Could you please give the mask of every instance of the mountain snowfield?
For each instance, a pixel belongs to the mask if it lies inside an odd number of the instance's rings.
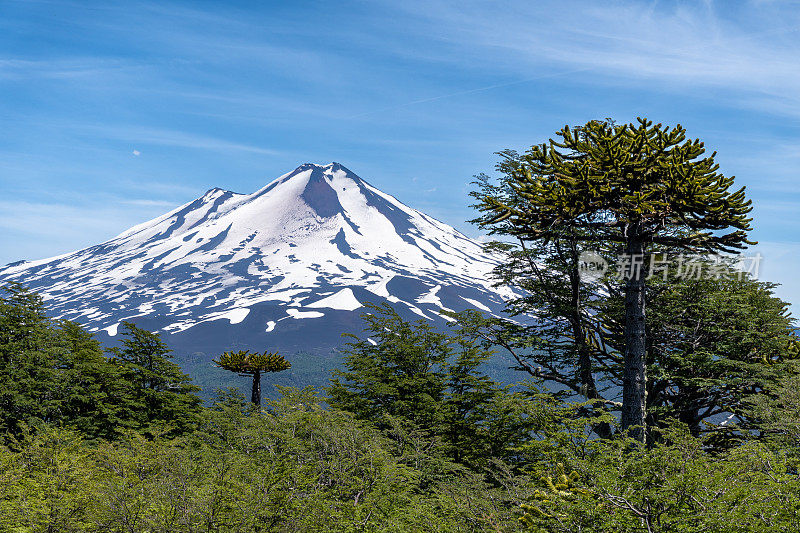
[[[449,226],[407,206],[375,188],[338,163],[324,165],[304,164],[250,195],[214,188],[195,200],[153,220],[137,225],[105,243],[53,258],[11,264],[0,268],[0,281],[19,281],[42,295],[54,316],[77,321],[102,335],[115,336],[122,320],[165,333],[166,342],[204,353],[233,348],[261,349],[272,346],[309,351],[325,350],[340,342],[342,331],[358,331],[362,302],[391,302],[404,316],[443,322],[437,310],[475,308],[493,314],[501,313],[507,294],[493,288],[489,273],[497,260],[484,252],[479,244]]]

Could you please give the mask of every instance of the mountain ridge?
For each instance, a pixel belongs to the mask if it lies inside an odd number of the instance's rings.
[[[446,224],[408,206],[376,188],[339,163],[323,165],[306,163],[248,195],[214,187],[195,199],[149,221],[139,224],[100,244],[55,257],[0,267],[0,281],[17,281],[41,293],[55,317],[78,321],[107,340],[116,336],[119,324],[127,319],[163,333],[169,345],[203,353],[236,347],[255,349],[264,345],[323,352],[340,343],[339,333],[357,331],[362,302],[389,302],[405,316],[443,324],[447,319],[437,313],[442,308],[457,310],[472,307],[494,315],[502,312],[507,294],[493,287],[489,273],[498,260],[483,251],[482,246]]]

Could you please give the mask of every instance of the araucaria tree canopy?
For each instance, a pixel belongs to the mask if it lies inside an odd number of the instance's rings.
[[[515,236],[521,241],[539,245],[565,239],[584,244],[616,244],[622,249],[628,268],[624,275],[625,316],[624,323],[625,346],[624,353],[622,424],[638,440],[645,438],[646,361],[645,317],[646,255],[656,246],[694,252],[734,252],[748,245],[747,232],[751,230],[750,201],[746,199],[744,188],[733,189],[734,178],[721,175],[713,154],[707,155],[701,140],[688,140],[682,126],[668,127],[640,118],[637,123],[620,125],[610,120],[594,121],[573,129],[566,126],[556,133],[559,139],[536,145],[522,156],[507,150],[498,168],[504,175],[502,188],[486,188],[475,195],[482,214],[479,223],[497,233]]]
[[[222,354],[218,360],[212,361],[218,366],[224,369],[244,375],[252,376],[251,402],[256,405],[261,405],[261,388],[260,381],[262,372],[276,372],[285,370],[291,367],[290,363],[276,352],[251,353],[246,350],[242,351],[226,352]]]

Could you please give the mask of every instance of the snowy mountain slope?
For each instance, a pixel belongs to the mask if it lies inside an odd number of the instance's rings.
[[[476,243],[449,226],[407,206],[375,188],[336,162],[323,166],[306,163],[249,196],[213,188],[199,198],[160,217],[134,227],[104,243],[51,259],[16,263],[0,268],[0,281],[18,281],[41,293],[55,316],[75,320],[109,336],[116,335],[119,323],[126,319],[167,334],[168,343],[207,353],[238,346],[257,349],[266,345],[303,350],[323,350],[338,342],[341,331],[359,330],[358,316],[362,301],[390,301],[407,316],[442,321],[436,311],[442,307],[458,310],[470,307],[496,313],[503,309],[503,296],[491,287],[488,274],[495,261]]]

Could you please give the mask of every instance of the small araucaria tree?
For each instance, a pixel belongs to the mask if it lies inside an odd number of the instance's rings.
[[[252,380],[251,402],[259,407],[261,403],[261,372],[276,372],[285,370],[291,367],[290,363],[276,352],[272,353],[267,352],[261,353],[251,353],[247,350],[241,351],[231,352],[224,352],[218,360],[212,361],[219,367],[234,372],[244,376],[252,376]]]
[[[748,241],[750,202],[745,198],[744,188],[732,189],[734,180],[719,173],[713,154],[706,155],[702,141],[688,139],[681,125],[671,128],[640,118],[637,124],[618,125],[611,121],[592,121],[577,129],[564,128],[557,133],[560,139],[534,146],[527,152],[502,167],[506,194],[479,193],[477,206],[483,213],[479,224],[490,229],[502,224],[505,233],[536,246],[568,237],[583,245],[611,244],[620,247],[631,266],[624,279],[624,331],[622,428],[631,430],[633,438],[644,440],[646,385],[645,295],[646,275],[636,266],[642,264],[643,257],[657,246],[694,252],[734,252],[752,243]]]

